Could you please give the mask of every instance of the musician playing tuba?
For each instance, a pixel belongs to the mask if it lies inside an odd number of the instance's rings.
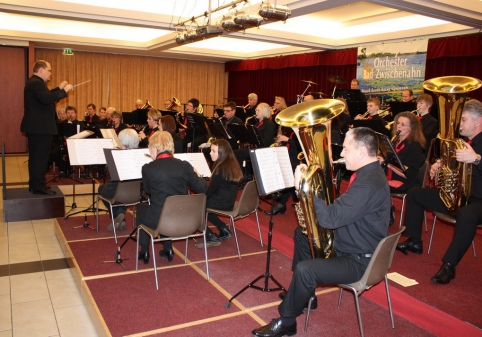
[[[455,278],[455,270],[456,266],[469,248],[476,233],[476,227],[482,223],[482,165],[481,161],[482,147],[482,102],[475,100],[469,100],[463,107],[460,124],[459,131],[465,142],[465,149],[458,149],[450,155],[459,163],[465,163],[472,167],[470,193],[467,197],[468,204],[463,203],[455,214],[455,230],[453,238],[442,259],[443,263],[440,269],[431,279],[434,283],[446,284]],[[411,252],[418,254],[423,254],[423,246],[421,238],[424,210],[428,209],[444,213],[449,213],[438,190],[425,188],[413,188],[408,191],[405,221],[406,228],[404,235],[408,236],[407,240],[397,245],[397,249],[404,253]],[[435,178],[437,171],[442,170],[444,162],[437,160],[430,169],[430,178]]]
[[[332,203],[328,205],[319,197],[315,197],[316,216],[321,226],[332,229],[336,229],[335,244],[338,256],[330,258],[312,258],[310,244],[307,237],[302,232],[301,227],[296,229],[294,238],[295,244],[292,268],[294,272],[291,283],[287,292],[279,295],[283,299],[278,309],[281,316],[267,325],[252,331],[254,336],[276,336],[293,335],[297,333],[296,317],[302,313],[310,298],[315,293],[315,287],[319,284],[353,283],[359,280],[362,276],[378,243],[387,235],[389,218],[390,202],[389,187],[383,171],[377,160],[378,141],[375,132],[368,128],[361,127],[348,131],[343,144],[344,149],[341,155],[345,158],[346,168],[356,172],[356,176],[347,191]],[[301,174],[301,167],[297,167],[294,186],[298,186]],[[318,304],[312,303],[312,308]]]

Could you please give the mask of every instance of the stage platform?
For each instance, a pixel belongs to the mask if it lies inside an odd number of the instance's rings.
[[[117,263],[102,263],[106,260],[114,260],[118,245],[114,242],[113,233],[106,230],[109,219],[107,215],[100,215],[100,232],[84,228],[72,229],[83,224],[83,217],[74,217],[67,220],[60,218],[55,220],[56,232],[91,318],[100,336],[208,336],[212,335],[251,336],[251,330],[279,316],[276,309],[279,303],[278,292],[263,292],[249,288],[235,300],[229,309],[224,308],[227,300],[246,285],[265,272],[266,248],[259,245],[254,217],[238,221],[237,226],[242,259],[238,259],[234,239],[223,241],[221,246],[210,248],[208,252],[211,281],[206,280],[203,250],[195,248],[193,240],[189,242],[188,263],[184,264],[184,241],[174,242],[175,257],[171,264],[165,259],[157,258],[159,290],[156,291],[151,257],[149,265],[139,264],[139,271],[135,271],[136,248],[134,241],[129,241],[121,251],[125,269]],[[414,297],[390,281],[395,318],[395,329],[391,329],[383,285],[379,285],[367,292],[360,299],[365,334],[369,336],[444,336],[459,335],[482,336],[482,332],[479,328]],[[334,336],[358,335],[358,326],[353,296],[346,292],[341,308],[337,309],[338,288],[334,287],[317,288],[318,308],[311,317],[307,336],[318,336],[325,333]],[[271,273],[284,287],[288,287],[291,279],[291,258],[279,250],[292,251],[292,240],[279,232],[274,231],[273,240],[275,248],[272,252]],[[119,246],[132,230],[130,213],[126,220],[128,225],[126,229],[118,231]],[[301,315],[298,319],[298,334],[303,334],[302,329],[305,316]],[[263,238],[267,241],[267,227],[262,225]],[[95,226],[95,216],[89,216],[88,221]],[[156,245],[156,252],[162,248]],[[269,287],[275,287],[270,281]]]

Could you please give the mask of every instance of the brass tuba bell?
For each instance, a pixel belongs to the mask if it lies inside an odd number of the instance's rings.
[[[462,205],[462,197],[465,196],[466,200],[470,197],[471,185],[471,178],[472,164],[461,163],[457,161],[455,155],[456,149],[466,149],[464,141],[459,138],[460,126],[461,118],[464,105],[469,92],[477,89],[482,86],[482,81],[476,78],[461,76],[446,76],[431,79],[423,82],[423,87],[427,90],[434,92],[438,99],[439,113],[439,128],[440,132],[437,137],[440,141],[440,153],[442,162],[442,166],[438,169],[435,178],[435,183],[436,187],[440,188],[439,195],[445,206],[449,212],[456,212]]]
[[[175,97],[172,97],[171,102],[166,108],[165,106],[165,110],[170,110],[175,106],[181,106],[181,104],[179,100]]]
[[[317,220],[313,201],[314,195],[322,199],[328,204],[333,203],[335,196],[335,187],[332,179],[333,175],[331,149],[331,120],[343,112],[346,106],[342,101],[331,99],[321,99],[297,104],[281,111],[276,118],[277,123],[285,127],[291,127],[299,139],[308,167],[301,177],[299,189],[299,196],[300,202],[295,206],[300,225],[309,239],[311,251],[313,258],[327,258],[336,256],[333,239],[333,230],[321,227]]]

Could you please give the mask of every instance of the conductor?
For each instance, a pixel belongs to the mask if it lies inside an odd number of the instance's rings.
[[[48,167],[48,163],[52,140],[52,136],[57,134],[55,105],[53,104],[66,97],[68,92],[74,87],[66,81],[61,82],[58,87],[49,90],[45,83],[49,81],[52,73],[51,66],[47,61],[39,60],[33,66],[33,74],[27,81],[24,90],[24,116],[21,125],[21,132],[25,132],[28,138],[29,158],[28,166],[29,174],[29,191],[35,194],[52,195],[57,193],[46,186],[45,172]]]

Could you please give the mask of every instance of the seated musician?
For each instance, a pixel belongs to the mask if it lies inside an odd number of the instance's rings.
[[[255,111],[258,104],[258,97],[256,93],[250,93],[248,96],[248,104],[243,108],[244,112],[244,116],[237,116],[241,119],[246,123],[253,125],[254,125],[256,120],[255,117]]]
[[[266,103],[261,103],[257,105],[256,112],[256,122],[255,126],[259,132],[260,138],[261,143],[260,148],[269,147],[273,143],[276,136],[276,126],[270,119],[271,114],[269,105]],[[244,174],[246,179],[250,180],[250,175],[252,175],[252,166],[246,166],[246,162],[250,159],[249,150],[247,149],[239,149],[235,151],[236,157],[241,168],[246,167]]]
[[[356,79],[352,79],[351,83],[350,84],[350,88],[353,90],[360,90],[359,85],[359,81]],[[366,97],[361,91],[359,97],[360,98],[360,102],[367,102]]]
[[[303,97],[303,102],[306,102],[315,100],[314,96],[310,94]]]
[[[439,131],[438,121],[430,114],[430,109],[433,103],[432,95],[426,94],[421,94],[417,99],[417,111],[420,121],[422,125],[422,131],[425,137],[426,141],[426,145],[424,150],[427,155],[432,141],[437,135]]]
[[[207,196],[206,207],[221,210],[229,211],[233,209],[236,200],[239,184],[243,178],[243,176],[230,145],[225,139],[216,139],[212,142],[210,155],[214,165],[208,189],[206,195]],[[220,241],[228,239],[232,236],[231,232],[223,221],[219,219],[217,215],[210,213],[208,215],[208,221],[215,225],[219,232],[217,236],[208,226],[207,230],[206,241],[207,247],[217,246],[221,243]],[[198,242],[195,247],[203,248],[203,242]]]
[[[122,150],[131,149],[137,149],[139,141],[138,136],[135,130],[131,129],[125,129],[119,133],[118,137],[120,142],[121,148]],[[110,223],[107,228],[109,231],[113,231],[114,225],[116,230],[118,229],[122,229],[126,227],[125,214],[127,207],[113,207],[113,213],[114,223]],[[109,179],[107,183],[98,187],[98,193],[103,197],[109,199],[113,198],[117,189],[118,183],[117,181],[114,182]],[[110,210],[109,204],[102,199],[107,210]]]
[[[402,91],[402,102],[415,102],[415,98],[413,96],[413,91],[408,89]]]
[[[114,111],[111,118],[112,120],[112,126],[114,129],[117,135],[123,130],[127,128],[127,126],[123,123],[122,122],[122,115],[120,112],[116,111]]]
[[[482,223],[482,165],[481,161],[482,147],[482,102],[473,99],[466,102],[463,109],[460,124],[460,134],[466,141],[466,149],[457,149],[455,155],[457,162],[471,164],[472,168],[470,195],[466,196],[468,204],[460,208],[455,215],[456,222],[454,235],[442,259],[443,263],[440,269],[430,280],[435,283],[446,284],[455,278],[456,267],[471,245],[477,230],[477,226]],[[425,209],[436,211],[448,214],[447,208],[440,197],[438,189],[420,188],[416,187],[409,190],[407,200],[406,213],[404,223],[406,227],[404,235],[409,236],[407,240],[398,244],[396,248],[404,253],[411,252],[417,254],[423,254],[423,246],[421,238],[422,232],[422,225]],[[433,180],[438,169],[444,164],[443,159],[435,161],[430,170],[430,175]],[[453,154],[447,153],[442,157],[451,158]],[[463,199],[461,205],[465,205]]]
[[[65,122],[69,124],[79,125],[79,132],[80,132],[84,131],[85,127],[85,125],[83,121],[81,121],[77,120],[77,111],[75,107],[73,106],[67,106],[66,109],[67,119]]]
[[[96,115],[96,106],[92,103],[91,103],[87,105],[87,113],[89,113],[85,116],[84,121],[85,125],[89,127],[92,126],[94,126],[100,122],[99,116]]]
[[[347,134],[344,142],[342,155],[345,159],[347,169],[356,172],[356,176],[346,192],[328,206],[322,198],[314,197],[314,213],[321,227],[336,230],[334,238],[334,246],[337,252],[336,257],[324,258],[312,258],[310,243],[312,238],[307,238],[299,227],[295,230],[294,239],[295,243],[292,267],[294,271],[291,283],[286,293],[279,293],[283,300],[277,309],[281,316],[269,324],[251,331],[254,336],[291,336],[297,334],[297,326],[296,319],[303,311],[318,284],[349,284],[357,281],[362,277],[379,242],[387,235],[389,218],[390,200],[388,184],[385,178],[384,173],[377,160],[378,141],[374,132],[370,128],[360,127],[350,130]],[[299,186],[300,174],[300,165],[295,172],[295,186]],[[312,308],[316,307],[316,303],[312,301]]]
[[[236,103],[232,101],[223,105],[224,116],[222,117],[221,121],[228,134],[231,137],[227,140],[233,150],[238,149],[239,145],[235,136],[228,126],[230,124],[243,124],[242,120],[235,115],[236,111]]]
[[[165,115],[167,116],[162,116],[159,121],[159,127],[161,131],[166,131],[170,133],[173,139],[174,145],[174,153],[182,153],[183,151],[183,139],[177,132],[176,134],[177,127],[176,123],[173,117],[169,115]]]
[[[157,131],[159,131],[158,124],[159,126],[159,121],[162,116],[160,112],[157,110],[153,108],[149,108],[147,112],[147,124],[139,133],[139,148],[146,148],[148,145],[148,141],[151,135],[155,133]]]
[[[379,111],[380,104],[380,100],[377,98],[370,98],[367,102],[367,112],[363,115],[359,114],[353,119],[358,120],[363,120],[361,119],[370,120],[380,120],[386,123],[386,122],[383,118],[378,115]]]
[[[173,195],[187,195],[189,187],[198,193],[205,193],[207,190],[207,185],[204,179],[197,174],[191,164],[173,157],[174,149],[174,145],[172,137],[170,133],[166,131],[158,131],[152,135],[149,141],[149,152],[153,161],[147,164],[142,167],[142,174],[143,186],[146,193],[150,195],[150,204],[146,203],[141,203],[138,208],[137,215],[137,225],[143,224],[148,227],[155,228],[157,227],[161,212],[166,198]],[[141,247],[138,255],[138,259],[142,259],[146,265],[150,259],[149,250],[149,237],[144,231],[140,231],[139,243]],[[164,249],[159,252],[161,258],[167,258],[170,263],[174,256],[171,241],[162,241]]]
[[[105,120],[106,107],[101,107],[99,110],[99,123],[101,124],[103,120]]]
[[[186,107],[184,123],[186,134],[183,140],[184,146],[185,151],[187,151],[187,144],[191,143],[192,152],[198,152],[200,145],[207,142],[208,138],[207,130],[204,124],[204,116],[198,112],[198,108],[200,104],[199,99],[193,98],[188,101]],[[202,125],[190,125],[188,117],[189,114],[196,114],[197,116],[201,116],[203,121]]]
[[[67,116],[65,110],[65,108],[60,108],[59,110],[58,108],[57,115],[57,122],[59,122],[66,121],[67,120]]]
[[[140,99],[137,99],[135,102],[135,110],[140,109],[144,106],[144,102]]]
[[[108,107],[105,112],[104,117],[104,119],[99,122],[101,123],[99,123],[102,128],[111,128],[113,127],[112,114],[115,110],[115,108],[113,107]]]
[[[393,130],[394,137],[399,132],[398,138],[395,140],[394,147],[397,154],[406,169],[404,173],[405,177],[403,177],[397,173],[397,170],[388,169],[387,178],[389,180],[390,190],[391,193],[406,193],[411,187],[421,186],[422,182],[419,179],[419,169],[423,166],[425,159],[424,149],[425,145],[425,139],[422,132],[422,127],[416,115],[410,112],[402,112],[396,115],[394,122],[395,127]]]
[[[284,98],[279,96],[275,96],[275,100],[272,107],[270,107],[271,115],[271,120],[276,123],[275,120],[276,115],[281,111],[287,108],[287,106],[286,102]]]

